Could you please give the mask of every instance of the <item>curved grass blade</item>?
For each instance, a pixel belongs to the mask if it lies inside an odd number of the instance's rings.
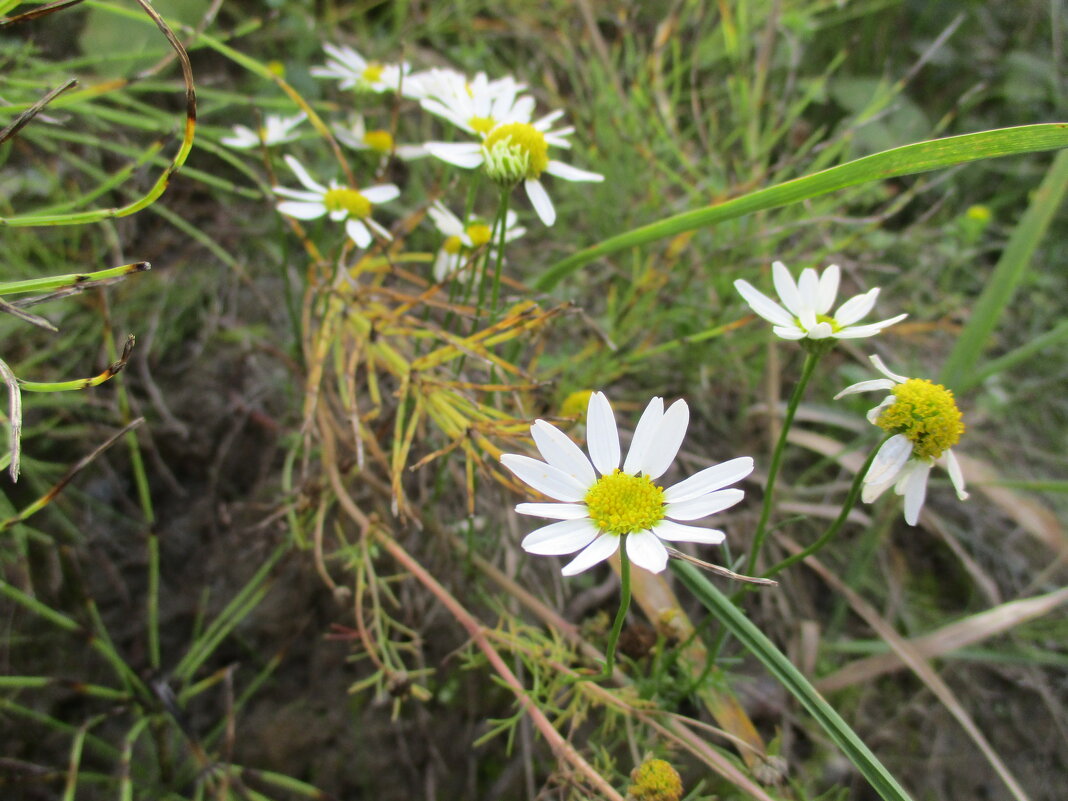
[[[787,658],[750,620],[693,565],[673,559],[670,567],[683,583],[718,620],[735,637],[765,666],[819,723],[884,801],[910,801],[910,797],[858,736]]]
[[[784,206],[863,183],[936,170],[971,161],[1068,147],[1068,123],[1061,122],[1012,127],[914,143],[865,157],[806,176],[772,186],[717,204],[681,213],[615,236],[575,253],[551,266],[535,283],[536,289],[549,290],[561,280],[594,259],[622,250],[760,211]]]

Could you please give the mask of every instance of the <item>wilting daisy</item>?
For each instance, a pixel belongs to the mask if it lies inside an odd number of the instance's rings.
[[[302,165],[291,155],[286,155],[285,160],[305,188],[301,191],[277,186],[272,189],[276,194],[289,199],[278,203],[278,209],[280,213],[302,220],[316,219],[325,215],[334,221],[345,221],[345,228],[349,237],[361,248],[367,248],[373,241],[372,231],[387,239],[392,238],[388,231],[371,218],[373,205],[390,201],[399,196],[399,188],[393,184],[381,184],[357,190],[332,181],[328,187],[316,182]]]
[[[449,69],[433,69],[419,75],[420,105],[427,111],[445,119],[467,132],[484,139],[496,125],[515,122],[531,123],[536,103],[532,97],[519,94],[526,87],[509,76],[491,81],[484,72],[469,80],[464,74]]]
[[[396,91],[402,88],[402,81],[410,71],[410,65],[405,62],[398,64],[384,64],[367,60],[355,50],[350,47],[324,44],[323,48],[329,57],[325,67],[314,67],[309,71],[313,76],[338,79],[340,89],[351,88],[376,92]]]
[[[782,262],[776,261],[773,265],[773,281],[782,306],[754,288],[749,282],[739,279],[733,284],[755,313],[773,324],[773,331],[779,337],[790,340],[849,339],[873,336],[885,328],[906,318],[907,313],[875,323],[854,325],[872,310],[880,291],[874,288],[843,303],[833,315],[828,314],[836,299],[841,272],[837,265],[830,265],[820,277],[813,268],[804,268],[796,285],[788,270]]]
[[[575,130],[570,127],[555,131],[551,130],[553,124],[563,113],[557,110],[532,123],[514,122],[499,124],[490,131],[481,142],[457,143],[429,142],[424,146],[430,154],[454,165],[466,168],[482,167],[489,177],[503,187],[510,188],[522,182],[530,201],[539,217],[545,225],[550,226],[555,222],[556,214],[551,199],[539,179],[544,172],[569,181],[604,181],[603,175],[582,170],[549,158],[548,151],[549,146],[569,148],[570,144],[565,137]]]
[[[487,244],[491,247],[489,258],[495,260],[496,246],[492,223],[475,218],[465,224],[439,201],[435,201],[428,209],[428,213],[440,233],[446,237],[436,256],[433,268],[434,279],[438,282],[442,282],[466,266],[473,251]],[[525,228],[518,225],[518,215],[510,209],[506,214],[504,238],[506,243],[523,236],[526,232]]]
[[[691,526],[678,522],[695,520],[731,507],[743,498],[743,490],[723,488],[740,480],[753,471],[753,460],[745,456],[708,468],[667,489],[654,482],[665,473],[676,456],[687,429],[689,412],[686,402],[678,400],[665,411],[662,398],[653,397],[640,418],[627,455],[620,470],[621,451],[614,415],[606,395],[597,391],[590,396],[587,417],[588,458],[566,434],[544,420],[536,420],[530,431],[544,462],[524,455],[505,454],[501,462],[517,477],[557,503],[521,503],[515,508],[518,513],[560,521],[529,533],[520,544],[527,552],[542,555],[579,554],[563,568],[563,575],[575,575],[615,554],[622,538],[626,538],[626,554],[633,563],[652,572],[662,572],[669,556],[663,542],[685,541],[706,544],[719,544],[726,538],[722,531]]]
[[[892,485],[899,496],[904,496],[904,515],[907,523],[915,526],[925,499],[928,475],[936,463],[946,468],[959,500],[968,498],[960,465],[950,448],[958,442],[965,429],[962,418],[951,391],[926,379],[909,378],[891,372],[876,354],[869,358],[875,367],[886,378],[863,381],[848,387],[836,395],[836,399],[849,394],[878,390],[888,390],[892,393],[867,413],[868,420],[892,435],[879,449],[863,481],[862,501],[871,503]]]
[[[355,150],[371,151],[384,156],[394,155],[403,160],[411,160],[427,156],[428,154],[422,145],[400,145],[395,143],[394,138],[388,130],[380,129],[368,130],[362,115],[355,114],[349,127],[335,126],[334,133],[339,142]]]
[[[238,149],[248,149],[265,145],[275,145],[295,140],[299,135],[292,130],[307,118],[304,112],[291,117],[284,117],[277,115],[268,115],[264,118],[262,126],[257,131],[242,125],[233,125],[233,135],[219,140],[226,146]]]

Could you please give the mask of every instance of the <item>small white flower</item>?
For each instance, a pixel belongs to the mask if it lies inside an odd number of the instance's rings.
[[[357,190],[332,181],[328,187],[316,182],[302,165],[292,155],[286,155],[285,161],[306,189],[298,190],[275,186],[273,190],[276,194],[287,199],[278,204],[279,213],[302,220],[316,219],[326,215],[333,221],[345,221],[345,228],[349,237],[361,248],[367,248],[373,241],[372,231],[387,240],[392,238],[389,232],[370,217],[373,205],[387,202],[399,196],[399,189],[393,184],[381,184]]]
[[[854,325],[872,310],[880,291],[876,288],[848,300],[839,307],[833,316],[828,314],[836,299],[840,277],[838,265],[830,265],[820,277],[813,268],[805,268],[796,284],[783,262],[775,261],[773,265],[773,282],[782,304],[777,303],[753,287],[749,282],[739,279],[734,282],[735,287],[756,314],[773,324],[773,332],[781,338],[790,340],[849,339],[873,336],[885,328],[906,318],[906,313],[880,322],[862,325]]]
[[[233,135],[220,140],[222,144],[235,149],[248,149],[266,145],[270,146],[292,141],[300,136],[292,130],[307,118],[306,113],[302,112],[292,117],[284,117],[276,115],[268,115],[264,118],[262,127],[257,130],[241,125],[233,125]]]
[[[509,188],[522,181],[528,197],[538,216],[549,227],[555,222],[556,214],[553,204],[539,178],[544,172],[569,181],[599,182],[605,180],[603,175],[582,170],[559,161],[549,159],[548,146],[569,148],[570,144],[565,137],[575,130],[569,127],[553,131],[551,126],[564,112],[555,111],[532,123],[514,122],[499,124],[488,133],[482,142],[456,143],[430,142],[424,146],[430,154],[451,164],[465,168],[481,167],[498,184]]]
[[[463,74],[450,69],[433,69],[418,75],[418,92],[423,109],[452,123],[468,133],[485,138],[496,125],[515,122],[531,123],[536,103],[532,97],[519,94],[526,87],[509,76],[491,81],[482,71],[470,80]]]
[[[411,67],[406,61],[399,64],[384,64],[367,60],[355,50],[347,46],[324,44],[323,49],[330,56],[325,67],[315,67],[310,70],[312,76],[339,79],[339,89],[349,89],[368,90],[376,93],[401,90]]]
[[[335,126],[334,133],[338,141],[352,149],[364,151],[369,150],[384,156],[394,155],[403,160],[412,160],[428,156],[427,150],[421,145],[398,145],[389,131],[384,129],[368,130],[362,115],[356,114],[352,119],[349,127]]]
[[[474,218],[466,225],[439,201],[435,201],[428,209],[428,214],[437,228],[446,238],[436,256],[433,268],[434,279],[440,283],[455,275],[468,265],[472,251],[489,244],[490,249],[488,257],[491,262],[496,258],[498,234],[494,234],[492,224]],[[526,234],[526,228],[518,225],[518,215],[510,209],[506,215],[504,236],[507,243]]]
[[[568,436],[546,421],[536,420],[530,431],[544,462],[523,455],[505,454],[500,460],[517,478],[559,503],[521,503],[515,509],[520,513],[559,521],[529,533],[520,544],[526,552],[542,555],[579,554],[563,568],[563,575],[575,575],[610,557],[618,550],[621,537],[625,535],[627,555],[633,563],[656,574],[665,569],[669,557],[663,541],[719,544],[726,538],[722,531],[691,526],[676,521],[693,521],[731,507],[743,499],[742,489],[723,489],[749,475],[755,465],[750,457],[741,457],[707,468],[665,490],[653,482],[668,470],[680,447],[688,425],[689,411],[685,401],[678,400],[665,411],[662,398],[653,397],[640,418],[621,470],[619,437],[612,408],[604,394],[597,391],[590,396],[587,419],[588,458]]]
[[[868,420],[892,435],[880,447],[863,481],[862,500],[869,504],[892,485],[897,495],[904,497],[904,518],[909,525],[916,525],[925,499],[927,480],[932,466],[939,464],[946,469],[958,497],[962,501],[968,498],[960,465],[950,448],[957,443],[964,430],[964,425],[951,391],[926,379],[912,379],[891,372],[877,355],[871,355],[870,361],[885,378],[863,381],[843,389],[835,398],[866,391],[891,391],[889,395],[867,413]]]

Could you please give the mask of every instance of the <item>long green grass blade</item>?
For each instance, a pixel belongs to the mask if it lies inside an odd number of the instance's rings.
[[[730,600],[705,578],[698,568],[680,560],[671,560],[672,569],[682,582],[721,623],[734,636],[767,668],[816,720],[840,748],[884,801],[909,801],[910,797],[858,736],[786,657]]]
[[[975,375],[979,360],[1002,314],[1012,300],[1015,291],[1030,266],[1033,254],[1047,231],[1057,210],[1068,191],[1068,150],[1058,154],[1047,174],[1013,232],[989,280],[974,307],[968,321],[944,365],[941,379],[946,385],[959,392],[973,387],[982,377]]]
[[[565,277],[595,259],[618,251],[764,210],[777,208],[859,184],[940,169],[971,161],[1068,147],[1068,123],[1047,123],[993,130],[915,143],[868,156],[806,176],[769,187],[714,205],[681,213],[610,238],[574,254],[552,265],[534,284],[539,290],[549,290]]]

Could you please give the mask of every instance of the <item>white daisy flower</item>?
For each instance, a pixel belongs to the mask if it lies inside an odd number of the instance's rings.
[[[233,135],[219,140],[223,144],[234,149],[249,149],[265,145],[275,145],[291,141],[298,138],[299,134],[294,133],[293,129],[307,118],[306,113],[302,112],[292,117],[284,117],[277,115],[268,115],[264,118],[262,126],[256,130],[242,125],[233,125]]]
[[[403,160],[412,160],[424,157],[428,154],[422,145],[397,145],[390,131],[382,129],[368,130],[363,115],[355,114],[348,127],[335,126],[334,133],[339,142],[355,150],[372,151],[384,156],[394,155]]]
[[[682,524],[730,508],[744,497],[742,489],[723,489],[747,476],[753,469],[753,459],[744,456],[710,467],[667,489],[654,483],[673,462],[686,432],[690,412],[685,402],[679,399],[665,411],[662,398],[653,397],[640,418],[622,469],[620,444],[613,412],[605,395],[597,391],[590,396],[587,419],[589,460],[575,443],[555,426],[538,419],[530,430],[544,462],[523,455],[505,454],[500,460],[518,478],[558,503],[521,503],[515,509],[520,513],[559,521],[528,534],[520,544],[526,552],[543,555],[579,554],[563,568],[563,575],[576,575],[616,553],[622,536],[626,538],[626,553],[633,563],[655,573],[663,571],[669,557],[663,541],[720,544],[725,538],[724,532]]]
[[[959,499],[963,501],[968,498],[960,465],[950,448],[958,442],[965,429],[962,418],[951,391],[926,379],[909,378],[891,372],[876,354],[869,357],[875,367],[886,378],[863,381],[845,388],[835,398],[866,391],[888,390],[892,393],[867,413],[868,421],[892,434],[879,449],[863,481],[862,501],[871,503],[893,484],[897,496],[904,496],[904,518],[909,525],[916,524],[925,499],[927,480],[932,466],[939,464],[946,469]]]
[[[386,239],[392,238],[388,230],[373,220],[371,216],[373,205],[387,202],[399,196],[399,188],[393,184],[381,184],[357,190],[332,181],[328,187],[316,182],[302,165],[292,155],[285,155],[285,161],[306,189],[299,190],[273,186],[274,193],[288,199],[278,203],[279,213],[302,220],[316,219],[326,215],[333,221],[344,221],[347,234],[360,248],[367,248],[373,241],[373,232]]]
[[[877,287],[840,305],[834,315],[829,314],[837,294],[841,272],[837,265],[830,265],[820,277],[813,268],[805,268],[796,284],[783,262],[775,261],[773,265],[773,282],[782,304],[777,303],[753,287],[749,282],[739,279],[734,282],[735,287],[756,314],[773,324],[773,331],[779,337],[789,340],[851,339],[873,336],[885,328],[907,318],[907,313],[875,323],[854,325],[872,310],[880,291]]]
[[[569,127],[555,131],[551,130],[553,124],[564,112],[556,111],[532,123],[514,122],[499,124],[490,131],[482,142],[458,143],[430,142],[425,145],[426,150],[432,155],[454,165],[465,168],[482,167],[489,177],[502,186],[511,187],[522,181],[529,199],[539,217],[545,225],[550,226],[555,222],[556,213],[551,200],[540,180],[542,174],[547,173],[565,180],[599,182],[605,180],[603,175],[582,170],[559,161],[551,160],[548,155],[549,146],[569,148],[570,144],[565,137],[575,130]]]
[[[325,67],[313,67],[309,74],[318,77],[339,79],[339,89],[349,89],[368,90],[377,93],[400,90],[410,71],[410,66],[406,61],[399,64],[384,64],[367,60],[351,47],[324,44],[323,49],[330,56]]]
[[[433,268],[433,274],[436,281],[440,283],[453,276],[468,265],[472,251],[488,244],[490,248],[489,260],[496,259],[497,243],[492,223],[474,218],[466,225],[438,200],[428,208],[428,214],[437,228],[446,238],[436,256]],[[526,229],[518,224],[518,215],[510,209],[506,214],[504,235],[506,244],[526,234]]]
[[[469,133],[484,139],[496,125],[515,122],[531,123],[536,103],[532,97],[519,94],[526,87],[509,76],[491,81],[483,71],[470,80],[463,74],[450,69],[433,69],[419,75],[418,90],[421,105],[425,110],[450,122]]]

